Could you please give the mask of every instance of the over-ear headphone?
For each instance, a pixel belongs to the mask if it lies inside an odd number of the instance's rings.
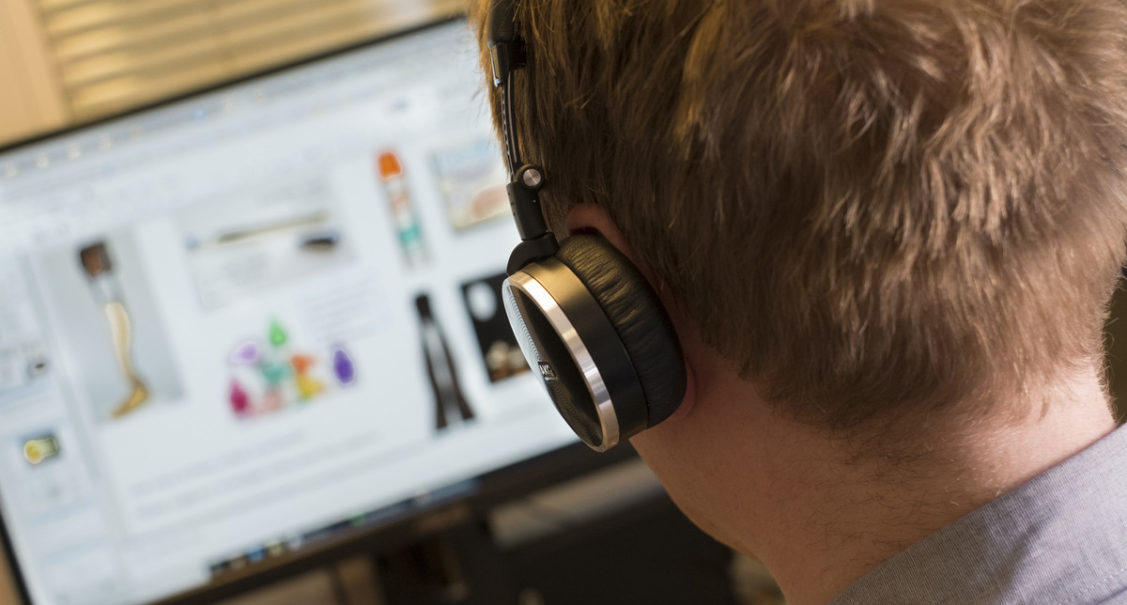
[[[503,144],[511,182],[506,187],[521,240],[510,257],[503,292],[507,315],[531,369],[539,374],[556,408],[581,439],[595,451],[606,451],[622,440],[663,421],[676,410],[684,396],[686,380],[682,350],[670,320],[658,298],[638,269],[603,237],[578,234],[558,242],[548,228],[537,196],[548,180],[542,167],[522,162],[515,127],[513,100],[513,72],[527,65],[527,48],[518,31],[514,0],[495,0],[486,26],[494,87],[499,89]]]

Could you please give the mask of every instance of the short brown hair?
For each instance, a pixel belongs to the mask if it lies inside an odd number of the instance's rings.
[[[1127,11],[1120,0],[517,0],[520,29],[528,44],[529,66],[515,77],[517,130],[527,157],[543,165],[550,179],[543,200],[557,234],[571,205],[588,202],[605,208],[685,312],[699,323],[702,337],[762,388],[767,398],[800,419],[835,428],[855,427],[890,410],[999,397],[1098,356],[1106,304],[1123,257],[1127,212]],[[485,0],[470,15],[481,31],[489,3]]]

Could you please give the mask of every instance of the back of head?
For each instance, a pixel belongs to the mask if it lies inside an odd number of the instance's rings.
[[[858,427],[897,411],[1008,397],[1098,357],[1105,306],[1122,260],[1127,222],[1127,7],[1119,0],[533,0],[518,2],[518,19],[528,44],[529,68],[516,74],[517,122],[525,154],[545,167],[551,180],[541,199],[557,232],[572,205],[589,202],[607,209],[637,251],[700,329],[701,336],[792,417],[835,430]],[[474,18],[481,24],[489,2],[482,1]]]

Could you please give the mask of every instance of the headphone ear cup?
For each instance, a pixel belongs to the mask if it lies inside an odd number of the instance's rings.
[[[684,396],[686,381],[683,353],[671,322],[657,295],[637,268],[620,252],[604,238],[591,235],[575,235],[562,242],[555,257],[570,269],[587,288],[613,325],[633,365],[646,400],[648,427],[654,426],[669,417],[679,406]]]

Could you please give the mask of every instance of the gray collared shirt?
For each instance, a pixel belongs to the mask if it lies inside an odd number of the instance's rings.
[[[831,605],[872,604],[926,604],[1027,603],[1045,604],[1100,603],[1127,604],[1127,427],[1123,427],[1011,492],[974,511],[882,563],[831,601]]]

